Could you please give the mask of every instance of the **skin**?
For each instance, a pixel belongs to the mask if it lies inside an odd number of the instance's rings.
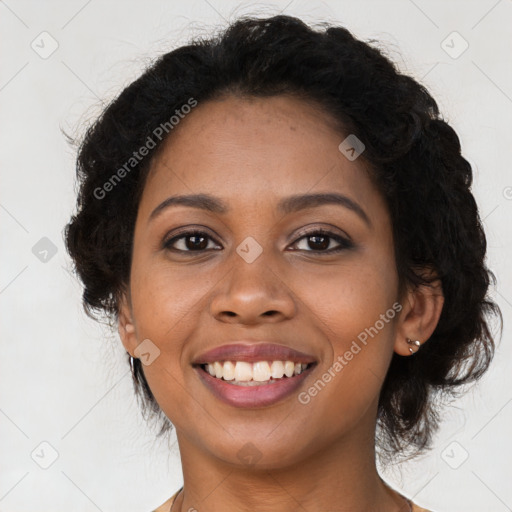
[[[158,403],[176,428],[184,477],[184,492],[179,495],[173,510],[283,512],[408,511],[403,498],[381,481],[375,466],[374,434],[379,393],[393,352],[410,357],[408,339],[426,341],[435,329],[444,303],[440,286],[416,288],[399,297],[390,217],[384,200],[369,178],[362,157],[350,162],[337,147],[345,137],[315,105],[291,97],[245,98],[230,97],[198,104],[178,125],[151,163],[151,170],[142,195],[135,228],[129,294],[123,298],[119,316],[119,333],[126,350],[135,358],[137,345],[148,338],[161,352],[143,371]],[[300,404],[296,393],[271,406],[242,409],[222,403],[202,384],[191,365],[192,358],[211,348],[237,340],[270,340],[313,355],[319,363],[297,392],[305,391],[343,355],[362,331],[374,324],[397,301],[403,308],[308,404]],[[371,221],[370,227],[354,211],[339,205],[322,205],[284,215],[275,209],[281,197],[314,192],[340,192],[359,204]],[[170,195],[205,193],[223,199],[231,209],[228,213],[212,213],[187,206],[171,206],[149,221],[150,213]],[[206,251],[194,249],[194,238],[174,241],[174,248],[190,251],[183,255],[162,247],[162,242],[176,236],[181,227],[202,229],[209,237]],[[303,227],[312,235],[320,227],[353,241],[354,247],[329,255],[316,252],[340,245],[330,237],[326,249],[300,231]],[[235,250],[250,235],[264,250],[254,262],[248,264]],[[261,458],[251,467],[236,455],[250,441]]]

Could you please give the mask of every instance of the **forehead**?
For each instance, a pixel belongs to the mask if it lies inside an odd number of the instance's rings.
[[[382,206],[378,193],[368,176],[366,164],[362,159],[348,160],[337,147],[348,136],[336,129],[330,116],[314,105],[293,97],[279,96],[264,98],[241,98],[230,96],[222,99],[200,103],[174,129],[154,159],[145,187],[140,207],[144,215],[150,215],[150,209],[171,195],[180,194],[202,193],[214,195],[237,207],[246,209],[252,204],[270,201],[279,197],[309,192],[341,192],[361,203],[372,203],[376,207]]]

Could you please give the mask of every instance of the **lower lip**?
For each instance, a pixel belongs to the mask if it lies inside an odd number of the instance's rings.
[[[273,383],[251,386],[241,386],[233,384],[229,384],[228,381],[214,377],[200,367],[195,367],[200,379],[213,394],[220,400],[229,405],[241,408],[252,408],[269,406],[282,400],[295,392],[316,365],[313,364],[297,376],[289,377],[284,377]]]

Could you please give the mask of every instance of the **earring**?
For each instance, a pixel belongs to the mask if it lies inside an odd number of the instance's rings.
[[[414,351],[412,347],[409,347],[409,352],[410,350],[411,355],[418,351],[420,346],[420,342],[421,341],[417,340],[414,341],[408,338],[406,338],[408,344],[411,345],[415,346],[416,348]]]

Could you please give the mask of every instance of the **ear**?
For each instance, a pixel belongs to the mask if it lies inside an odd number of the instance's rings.
[[[422,344],[428,340],[434,331],[438,323],[444,303],[444,297],[442,289],[442,284],[440,279],[436,279],[428,285],[420,285],[414,288],[409,288],[406,292],[401,303],[403,307],[398,322],[396,338],[394,346],[394,350],[398,355],[408,356],[420,349]],[[424,272],[431,276],[435,277],[435,272],[431,269],[425,269]],[[414,341],[419,341],[420,345],[407,343],[407,339]],[[411,353],[410,348],[414,351]]]
[[[124,293],[119,303],[118,326],[118,331],[123,345],[128,353],[135,358],[134,351],[138,344],[136,335],[132,309],[130,298]]]

